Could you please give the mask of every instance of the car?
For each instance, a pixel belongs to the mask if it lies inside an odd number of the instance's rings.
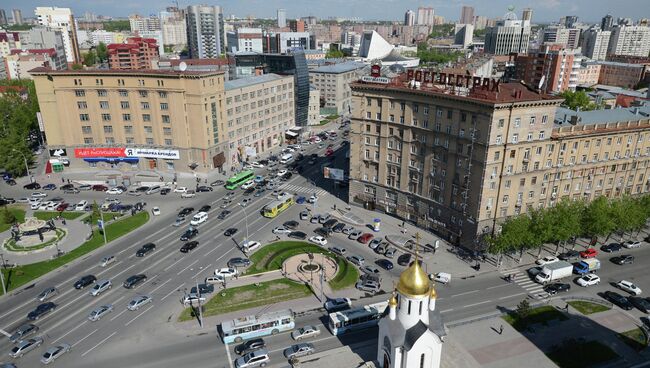
[[[176,220],[175,221],[172,225],[172,226],[179,227],[183,225],[187,220],[188,219],[184,216],[177,216]]]
[[[299,328],[298,329],[293,331],[291,334],[292,339],[299,341],[308,338],[319,336],[321,333],[320,329],[318,327],[311,325],[306,325],[306,326]]]
[[[237,275],[238,273],[236,269],[231,267],[226,267],[228,268],[224,268],[216,269],[214,273],[215,276],[220,276],[224,278],[233,277]]]
[[[343,229],[344,229],[346,225],[345,224],[341,222],[337,222],[334,226],[331,227],[332,231],[336,233],[341,233]],[[332,221],[331,219],[330,221]],[[336,221],[335,219],[334,221]]]
[[[288,234],[288,237],[294,239],[301,240],[305,240],[307,236],[308,235],[303,232],[299,231],[293,231]]]
[[[154,216],[158,216],[162,213],[161,212],[160,208],[156,206],[152,208],[152,213]]]
[[[380,291],[380,285],[377,281],[373,280],[367,280],[363,281],[360,281],[355,284],[355,287],[359,290],[370,293],[375,293],[379,291]]]
[[[299,225],[299,223],[298,222],[294,220],[290,220],[283,223],[283,225],[285,228],[292,229],[292,230],[297,228]]]
[[[136,190],[136,189],[132,189],[128,191],[127,194],[133,196],[138,196],[142,195],[142,192]]]
[[[269,352],[265,349],[259,349],[250,352],[240,357],[235,360],[235,368],[242,368],[263,367],[267,365],[270,360],[269,356]]]
[[[92,185],[91,189],[94,191],[104,191],[102,192],[108,191],[109,188],[107,186],[100,184],[95,184],[97,185]]]
[[[243,207],[247,207],[247,206],[251,201],[252,200],[248,198],[244,198],[239,204]]]
[[[173,190],[174,193],[185,193],[189,190],[188,189],[187,187],[181,187],[183,186],[179,187],[178,187]]]
[[[589,248],[584,251],[580,252],[580,256],[583,258],[594,258],[598,255],[598,251],[594,248]]]
[[[299,344],[295,344],[283,350],[283,355],[288,359],[292,359],[301,357],[312,354],[316,351],[313,345],[309,343],[301,343]]]
[[[308,203],[313,204],[317,202],[319,198],[319,197],[315,195],[311,195],[313,196],[310,196],[307,200]]]
[[[560,292],[568,292],[571,288],[570,284],[566,283],[554,283],[547,285],[544,287],[544,291],[545,291],[550,295],[554,295]]]
[[[360,267],[364,265],[365,260],[362,256],[356,255],[351,255],[345,258],[347,259],[347,260],[356,265]]]
[[[594,285],[598,285],[600,282],[600,277],[595,274],[587,274],[577,279],[577,284],[582,287],[586,287]]]
[[[94,275],[86,275],[77,280],[73,285],[75,289],[80,289],[84,288],[89,285],[93,284],[97,279]]]
[[[446,272],[439,272],[434,274],[430,274],[429,277],[432,281],[437,282],[444,284],[448,284],[451,280],[451,274]],[[420,262],[420,260],[417,261]]]
[[[186,207],[188,208],[183,208],[178,214],[178,216],[186,216],[194,212],[194,208],[190,207]]]
[[[123,286],[124,288],[131,289],[136,287],[147,280],[147,276],[143,274],[137,274],[131,276],[124,281]]]
[[[611,291],[605,291],[602,296],[614,304],[625,310],[632,310],[634,307],[627,298],[615,292]]]
[[[92,296],[97,296],[103,292],[112,288],[112,284],[110,280],[108,279],[104,279],[97,281],[89,293]]]
[[[88,320],[92,321],[90,322],[95,322],[99,320],[105,315],[113,311],[113,306],[110,304],[105,304],[107,305],[102,305],[92,310],[88,316]]]
[[[277,177],[281,177],[287,174],[288,172],[288,170],[284,169],[280,170],[279,170],[276,175]]]
[[[232,268],[239,267],[245,267],[249,266],[251,263],[250,259],[239,257],[234,257],[236,258],[232,258],[227,262],[227,266]]]
[[[197,226],[207,221],[208,219],[208,214],[205,212],[197,212],[190,221],[190,225],[193,226]]]
[[[342,247],[335,246],[329,248],[330,251],[341,256],[343,256],[345,255],[347,251],[346,249]]]
[[[42,192],[33,192],[31,195],[31,197],[36,198],[43,198],[47,196],[49,194]]]
[[[641,245],[641,243],[642,242],[629,240],[622,244],[623,247],[630,249],[635,248],[639,248]]]
[[[618,243],[609,243],[611,244],[604,245],[600,247],[600,250],[608,253],[620,251],[622,248],[622,246]]]
[[[59,293],[57,288],[55,287],[47,287],[41,293],[40,292],[36,298],[38,301],[43,302],[51,298]]]
[[[160,194],[162,195],[166,195],[171,192],[171,188],[167,187],[162,187],[160,190]]]
[[[127,307],[128,310],[135,311],[139,309],[141,307],[147,304],[152,302],[152,298],[150,296],[146,295],[140,295],[135,297],[129,302],[129,303]]]
[[[231,236],[238,232],[238,229],[236,228],[229,228],[224,232],[224,236]]]
[[[324,307],[328,313],[350,309],[352,304],[350,299],[348,298],[336,298],[334,299],[329,299],[324,303]]]
[[[209,205],[205,205],[201,207],[198,211],[199,212],[206,212],[206,213],[210,211],[212,207]]]
[[[351,240],[356,240],[362,235],[362,231],[358,230],[355,229],[355,230],[350,231],[349,235],[348,233],[348,238]]]
[[[24,189],[31,190],[36,190],[41,189],[41,185],[39,183],[35,182],[31,183],[29,183],[23,186]]]
[[[220,214],[217,217],[217,218],[222,220],[228,217],[231,213],[231,211],[227,210],[222,210]]]
[[[537,275],[538,274],[542,271],[542,267],[540,266],[536,266],[528,269],[527,268],[527,273],[529,276],[529,277],[534,279]]]
[[[376,267],[368,265],[364,266],[359,269],[364,273],[370,275],[378,275],[380,272],[380,270]]]
[[[374,234],[368,233],[364,233],[356,239],[359,243],[363,244],[367,244],[368,242],[374,238]]]
[[[310,223],[318,223],[319,221],[319,219],[321,215],[317,215],[319,214],[312,216],[310,219]]]
[[[6,184],[11,186],[15,186],[17,184],[15,180],[10,178],[11,179],[5,180],[5,182]]]
[[[51,184],[47,184],[42,187],[43,190],[54,190],[58,187],[54,184],[50,183]]]
[[[88,184],[83,184],[79,186],[78,189],[82,191],[90,191],[92,189],[92,185]]]
[[[388,247],[384,253],[384,255],[388,258],[393,258],[397,251],[397,249],[392,247]]]
[[[210,186],[221,186],[225,184],[226,183],[222,180],[217,180],[212,182],[211,181]]]
[[[39,304],[34,310],[28,313],[27,318],[29,320],[38,320],[40,317],[53,311],[57,308],[56,304],[52,302],[48,302],[40,304]]]
[[[325,246],[327,244],[327,240],[324,237],[320,236],[313,236],[309,238],[309,241],[313,243],[321,246]]]
[[[640,320],[642,323],[646,328],[646,329],[650,329],[650,318],[648,317],[641,317]]]
[[[392,270],[394,267],[393,263],[389,260],[385,259],[380,259],[375,262],[375,263],[382,268],[386,270]]]
[[[308,220],[310,216],[309,217],[309,212],[310,211],[304,210],[300,212],[299,216],[300,220]]]
[[[368,244],[370,249],[374,250],[381,244],[382,240],[382,238],[375,238],[377,239],[372,239]]]
[[[143,257],[147,254],[154,251],[156,247],[157,246],[153,243],[145,243],[141,248],[136,251],[136,257]]]
[[[402,266],[406,266],[410,265],[412,256],[411,253],[405,253],[401,255],[400,255],[397,260],[398,265]]]
[[[75,188],[73,184],[65,184],[61,186],[60,185],[59,190],[60,190],[64,191],[70,189]]]
[[[180,240],[183,241],[187,241],[197,236],[199,232],[198,233],[198,229],[194,228],[187,229],[185,233],[181,235]]]
[[[538,265],[544,265],[556,262],[560,261],[559,260],[557,257],[553,256],[546,256],[542,258],[537,260],[535,263]]]
[[[324,215],[320,215],[318,221],[319,224],[323,224],[330,220],[331,216],[330,214],[326,214]]]
[[[261,247],[261,243],[257,241],[248,241],[248,240],[242,244],[241,248],[244,253],[247,253],[256,250]]]
[[[199,243],[198,241],[191,241],[184,244],[183,245],[180,249],[180,252],[185,253],[187,253],[196,248],[198,248],[197,247]]]
[[[181,298],[181,303],[184,305],[190,305],[194,303],[205,303],[207,299],[206,298],[195,293],[190,293]]]
[[[46,350],[41,359],[41,363],[46,365],[51,363],[55,361],[58,357],[65,353],[69,352],[72,347],[68,344],[63,343],[55,346],[53,346]]]
[[[641,297],[635,296],[631,296],[627,298],[628,300],[631,304],[642,312],[647,314],[650,313],[650,300]]]
[[[75,207],[75,211],[85,211],[86,207],[87,205],[88,207],[88,202],[85,200],[83,200],[78,203],[77,203]]]
[[[250,166],[254,168],[264,168],[264,164],[260,163],[256,161],[252,161],[254,162],[249,163]]]
[[[616,264],[621,265],[628,264],[632,264],[634,261],[635,257],[631,255],[627,254],[626,255],[622,255],[615,257],[611,258],[611,261]]]
[[[16,343],[24,339],[28,336],[35,334],[39,331],[39,327],[30,323],[19,326],[9,338],[12,343]]]
[[[231,200],[224,200],[222,204],[221,203],[220,208],[222,208],[223,209],[228,207],[232,202]]]
[[[196,192],[209,192],[213,191],[213,188],[208,186],[199,186],[196,188]]]
[[[626,291],[634,295],[640,295],[642,292],[642,290],[632,282],[626,280],[622,280],[618,282],[615,286],[624,291]]]
[[[194,198],[196,196],[196,192],[193,190],[188,190],[188,191],[181,194],[181,198]]]
[[[248,180],[243,184],[239,187],[243,190],[246,190],[252,188],[254,188],[255,184],[254,180]]]
[[[246,354],[253,351],[264,348],[266,345],[265,346],[265,341],[261,338],[254,338],[256,339],[249,340],[235,347],[234,350],[235,353],[241,355]]]
[[[108,189],[106,193],[108,194],[117,195],[121,194],[123,193],[122,189],[115,187]]]
[[[35,337],[30,339],[21,341],[15,346],[11,350],[9,354],[12,358],[18,358],[23,356],[27,353],[35,349],[41,345],[44,341],[42,337]]]
[[[193,286],[190,291],[190,294],[197,294],[197,289],[200,294],[209,294],[213,293],[215,289],[213,284],[201,283],[202,284],[198,284],[198,290],[196,286]]]

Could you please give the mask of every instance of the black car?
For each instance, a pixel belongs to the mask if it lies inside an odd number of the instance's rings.
[[[209,212],[211,210],[211,206],[209,205],[205,205],[201,207],[198,212]]]
[[[330,236],[332,233],[333,232],[331,228],[323,227],[321,227],[314,230],[315,235],[316,234],[326,238]]]
[[[284,222],[282,226],[289,229],[296,229],[299,225],[300,224],[296,221],[292,220],[290,221],[288,221]]]
[[[400,255],[397,260],[398,265],[403,266],[407,266],[410,264],[412,255],[410,254],[412,253],[405,253],[401,255]]]
[[[237,258],[232,258],[227,262],[228,267],[246,267],[250,265],[251,263],[250,259],[239,257],[235,257]]]
[[[622,255],[615,257],[611,258],[611,261],[616,264],[621,265],[628,264],[632,264],[634,261],[635,257],[631,255]]]
[[[647,314],[650,313],[650,301],[644,298],[635,296],[631,296],[627,298],[628,300],[631,304],[642,312]]]
[[[171,188],[163,188],[160,190],[160,194],[162,195],[166,195],[171,192]]]
[[[194,228],[190,229],[188,229],[180,238],[181,241],[187,241],[197,236],[198,234],[198,229]]]
[[[544,287],[544,291],[551,295],[554,295],[560,292],[568,292],[570,289],[570,284],[566,283],[553,283]]]
[[[382,268],[386,269],[387,270],[392,270],[394,267],[393,263],[390,261],[386,259],[380,259],[375,262],[375,263]]]
[[[202,294],[209,294],[214,292],[214,284],[209,284],[201,283],[203,284],[198,284],[198,291]],[[193,286],[190,291],[190,294],[196,294],[197,292],[197,287]]]
[[[245,196],[250,196],[252,194],[256,191],[256,188],[255,187],[251,187],[247,189],[246,189],[243,194]]]
[[[134,288],[140,284],[147,280],[147,279],[146,275],[142,274],[136,274],[138,275],[129,276],[131,277],[127,278],[123,284],[124,288],[130,289]]]
[[[208,186],[199,186],[196,188],[196,192],[208,192],[213,191],[213,188]]]
[[[329,219],[331,220],[327,220],[324,224],[323,222],[323,227],[325,227],[333,230],[333,227],[338,224],[338,221],[335,219]]]
[[[228,210],[224,210],[216,217],[219,219],[224,219],[228,217],[231,213],[232,212]]]
[[[569,251],[559,254],[558,257],[561,260],[565,261],[569,261],[575,259],[579,259],[580,257],[579,252],[575,250],[569,250]]]
[[[82,277],[73,284],[74,288],[76,289],[80,289],[84,288],[89,285],[93,284],[97,279],[94,275],[87,275]]]
[[[308,235],[303,232],[299,231],[294,231],[288,234],[288,236],[289,238],[301,240],[305,240],[307,236]]]
[[[7,179],[9,180],[5,180],[5,182],[7,185],[14,186],[17,184],[15,180],[13,179]]]
[[[338,233],[342,232],[342,230],[346,227],[345,223],[341,222],[339,222],[333,227],[332,228],[333,232]]]
[[[261,349],[265,347],[265,343],[263,339],[259,338],[249,340],[235,347],[234,352],[240,355],[243,355],[256,350]]]
[[[224,236],[231,236],[237,233],[238,229],[236,228],[229,228],[224,232]]]
[[[140,186],[135,189],[136,192],[140,192],[143,193],[147,192],[150,188],[149,186]]]
[[[180,248],[180,252],[184,253],[188,253],[190,251],[194,249],[199,245],[198,241],[191,241],[186,243]]]
[[[211,181],[210,186],[220,186],[225,184],[226,183],[222,180],[217,180],[212,182]]]
[[[46,314],[55,310],[57,306],[55,303],[51,302],[46,302],[48,303],[43,303],[39,305],[32,311],[28,313],[27,318],[29,320],[36,320],[40,318],[42,316]]]
[[[183,208],[179,213],[178,215],[181,216],[186,216],[194,212],[194,208],[190,207],[186,207],[188,208]]]
[[[604,252],[608,252],[608,253],[620,251],[622,247],[619,243],[609,243],[611,244],[604,245],[600,247],[600,251],[601,250]]]
[[[137,250],[136,255],[136,257],[142,257],[149,253],[154,251],[156,247],[154,243],[145,243],[141,248]]]
[[[42,188],[41,187],[41,185],[39,183],[35,182],[31,183],[30,183],[23,186],[24,189],[33,190]]]
[[[612,291],[605,291],[603,295],[608,300],[615,304],[621,308],[626,310],[630,310],[634,308],[634,307],[626,297],[622,295]]]
[[[292,172],[286,172],[288,173],[284,174],[283,178],[284,180],[288,180],[291,179],[292,175],[293,175]]]

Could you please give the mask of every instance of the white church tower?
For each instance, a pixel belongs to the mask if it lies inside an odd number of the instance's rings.
[[[426,274],[419,264],[416,245],[416,259],[401,275],[396,290],[389,301],[387,311],[379,322],[379,329],[377,359],[380,368],[440,368],[442,340],[445,334],[439,312],[435,308],[437,295]],[[419,242],[419,233],[415,237]]]

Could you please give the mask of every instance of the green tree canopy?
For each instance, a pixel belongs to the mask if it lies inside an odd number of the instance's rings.
[[[327,52],[325,58],[342,58],[345,56],[343,52],[340,50],[330,48]]]
[[[559,96],[565,99],[563,105],[570,109],[575,110],[579,109],[583,111],[588,111],[597,109],[599,106],[590,100],[588,95],[583,91],[572,91],[568,90],[561,93]]]
[[[97,61],[101,63],[107,61],[108,59],[107,45],[100,41],[96,49],[96,51]]]
[[[29,134],[30,132],[38,129],[36,114],[39,110],[39,108],[33,81],[29,80],[0,80],[0,85],[14,86],[27,88],[27,99],[24,101],[19,93],[10,91],[4,94],[0,99],[0,166],[13,175],[21,175],[25,173],[25,165],[23,155],[27,160],[29,165],[33,162],[32,145],[38,143],[30,141]]]
[[[103,26],[104,30],[111,32],[128,31],[130,31],[130,24],[129,20],[111,20],[113,21],[109,21],[103,22]]]
[[[94,66],[97,62],[97,55],[95,51],[95,50],[90,49],[84,56],[83,64],[89,67]]]

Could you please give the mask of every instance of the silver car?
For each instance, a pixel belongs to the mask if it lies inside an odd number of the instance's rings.
[[[285,349],[283,353],[285,358],[289,359],[296,358],[312,354],[316,351],[314,347],[311,343],[300,343],[291,346]]]
[[[103,305],[95,309],[89,314],[88,319],[92,322],[98,321],[100,319],[106,314],[112,312],[113,308],[114,307],[110,304],[106,304],[108,305]]]
[[[127,305],[128,310],[135,311],[139,309],[140,307],[144,305],[152,302],[152,298],[146,295],[142,295],[134,298],[129,302],[128,307]]]
[[[27,340],[20,341],[17,345],[13,347],[9,355],[14,358],[22,357],[25,354],[33,350],[41,345],[44,341],[42,337],[37,337],[32,338]]]
[[[362,235],[362,231],[354,229],[356,230],[352,230],[354,231],[349,232],[348,238],[351,240],[356,240]]]
[[[58,294],[58,290],[54,287],[49,287],[45,289],[37,296],[36,300],[41,301],[41,302],[45,301]]]
[[[107,290],[112,288],[112,284],[110,280],[106,279],[101,280],[97,281],[89,293],[92,296],[97,296],[103,292]]]
[[[316,327],[311,325],[307,325],[294,331],[291,333],[291,337],[295,340],[302,340],[302,339],[314,337],[320,335],[321,331]]]
[[[24,339],[25,337],[29,336],[38,332],[39,328],[39,327],[33,324],[30,323],[19,326],[15,331],[10,337],[10,342],[15,343],[19,341]]]
[[[72,347],[68,344],[63,343],[59,345],[50,347],[43,355],[41,359],[41,363],[46,364],[46,365],[51,363],[63,354],[69,352]]]

